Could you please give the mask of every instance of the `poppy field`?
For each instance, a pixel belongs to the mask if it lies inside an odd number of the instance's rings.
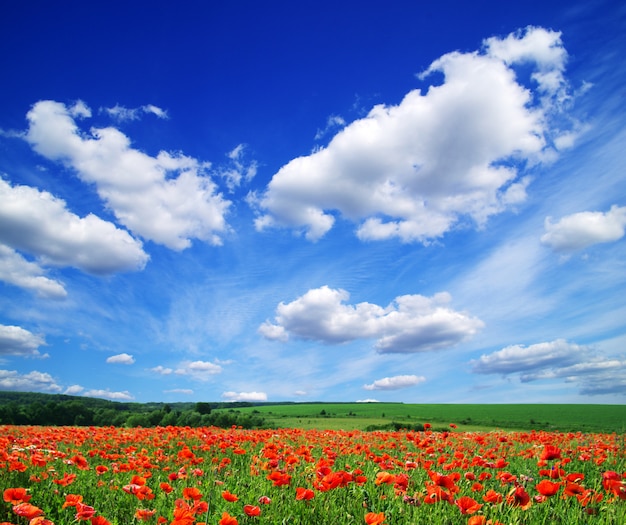
[[[366,525],[421,524],[501,525],[578,524],[626,524],[626,482],[625,437],[620,434],[565,433],[540,431],[518,432],[461,432],[452,425],[447,431],[435,431],[426,423],[423,431],[366,432],[289,429],[260,430],[176,427],[138,428],[98,427],[50,427],[0,426],[0,475],[3,497],[0,509],[0,525],[65,525],[83,522],[87,525],[118,525],[134,523],[181,525],[346,524]]]

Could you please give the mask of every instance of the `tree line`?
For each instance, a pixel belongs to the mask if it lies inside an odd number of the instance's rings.
[[[124,403],[92,398],[51,394],[10,392],[0,392],[0,424],[9,425],[80,426],[151,427],[162,426],[187,426],[191,427],[214,426],[225,428],[240,426],[247,429],[266,427],[266,422],[258,413],[244,414],[234,409],[252,405],[248,403],[210,403],[206,402],[190,403]]]

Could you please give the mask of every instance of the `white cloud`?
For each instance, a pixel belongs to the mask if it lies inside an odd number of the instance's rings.
[[[36,293],[37,296],[49,299],[63,299],[68,295],[62,283],[44,276],[45,270],[35,263],[27,260],[14,250],[6,245],[0,244],[0,280],[13,285]]]
[[[473,372],[484,374],[507,374],[532,370],[553,366],[568,366],[579,361],[588,350],[584,347],[560,339],[550,342],[538,343],[530,346],[518,345],[509,346],[490,354],[483,354],[478,360],[473,362]]]
[[[125,353],[115,355],[111,356],[106,359],[106,363],[113,364],[118,364],[131,365],[136,361],[132,355]]]
[[[143,251],[141,243],[122,230],[92,214],[81,218],[66,209],[66,203],[47,192],[26,186],[12,186],[0,178],[0,242],[12,248],[34,255],[42,265],[71,266],[93,274],[107,274],[122,271],[143,269],[149,256]],[[36,268],[23,263],[20,271],[22,275],[36,272]],[[13,257],[12,264],[20,261]],[[45,282],[49,289],[52,283]]]
[[[169,390],[165,390],[162,392],[167,393],[172,393],[188,395],[193,395],[194,391],[190,389],[171,389]]]
[[[426,380],[426,378],[422,376],[410,375],[398,375],[400,376],[386,377],[375,381],[371,384],[365,385],[362,387],[366,390],[395,390],[414,386]]]
[[[267,401],[267,394],[263,392],[237,392],[230,391],[222,393],[222,398],[229,402],[240,401],[258,402],[259,401]]]
[[[602,355],[590,347],[582,346],[561,339],[550,342],[538,343],[530,346],[513,345],[483,356],[472,362],[474,373],[511,375],[518,374],[521,382],[561,379],[569,383],[576,383],[580,388],[580,393],[584,395],[617,394],[626,394],[626,360]]]
[[[336,212],[359,224],[357,234],[363,240],[398,238],[404,242],[428,242],[443,235],[464,217],[469,217],[480,227],[490,217],[524,200],[529,180],[520,175],[518,166],[554,156],[554,143],[561,135],[572,131],[552,124],[554,115],[561,108],[566,86],[562,73],[567,55],[558,33],[530,27],[526,32],[510,35],[504,39],[489,38],[482,53],[450,53],[435,61],[421,77],[443,72],[444,84],[430,87],[424,95],[419,89],[409,92],[398,106],[375,106],[365,118],[353,122],[337,133],[327,146],[309,155],[292,160],[275,173],[264,194],[251,196],[249,203],[258,208],[257,229],[280,226],[303,229],[308,240],[318,240],[333,227]],[[521,64],[532,67],[534,83],[527,87],[518,83],[513,66]]]
[[[67,395],[77,395],[81,394],[84,390],[84,389],[85,388],[80,385],[76,384],[70,386],[65,389],[63,393]]]
[[[82,395],[86,397],[94,397],[101,398],[118,401],[123,401],[132,400],[135,398],[127,391],[111,391],[107,389],[93,389],[87,391]]]
[[[27,357],[42,357],[38,351],[39,347],[45,345],[45,341],[41,336],[33,334],[29,331],[17,326],[4,325],[0,325],[0,356],[13,355]]]
[[[615,205],[606,213],[588,211],[577,213],[563,217],[554,224],[551,217],[547,217],[545,221],[545,228],[546,232],[541,238],[542,243],[551,247],[554,251],[564,253],[571,253],[599,243],[614,242],[624,237],[626,226],[626,208]]]
[[[20,374],[16,371],[0,370],[0,390],[21,391],[56,392],[60,392],[62,389],[50,374],[37,371],[33,371],[25,374]]]
[[[328,117],[328,118],[324,129],[318,129],[315,136],[315,140],[319,140],[329,133],[329,132],[338,128],[342,128],[346,125],[346,121],[343,117],[336,115],[332,115]]]
[[[245,154],[245,145],[240,144],[228,153],[229,165],[218,170],[216,174],[224,179],[228,188],[231,192],[237,187],[241,185],[242,180],[249,183],[257,173],[258,165],[256,161],[252,161],[248,163],[244,160]]]
[[[203,381],[207,381],[211,376],[222,373],[222,367],[216,364],[210,362],[198,360],[191,362],[186,361],[182,363],[179,368],[175,370],[175,374],[182,375],[187,375],[196,380]]]
[[[149,104],[135,108],[127,108],[118,104],[111,108],[104,108],[101,110],[105,112],[111,117],[120,122],[138,120],[140,119],[142,114],[152,114],[159,118],[164,119],[168,118],[167,112],[157,106]]]
[[[343,304],[349,299],[349,294],[344,290],[323,286],[317,289],[311,289],[302,296],[288,304],[280,303],[276,310],[275,325],[268,321],[259,327],[259,332],[267,338],[286,341],[290,335],[309,340],[316,340],[331,344],[371,338],[376,339],[376,349],[382,353],[412,353],[450,347],[474,335],[484,325],[480,320],[446,307],[451,300],[450,295],[444,292],[430,298],[419,295],[406,295],[397,297],[390,305],[383,307],[365,302],[354,305]]]
[[[174,371],[172,368],[164,367],[160,365],[157,366],[150,369],[149,370],[156,373],[160,375],[169,375],[173,373]]]
[[[82,181],[96,186],[99,196],[114,213],[118,221],[137,235],[176,250],[182,250],[190,246],[193,238],[217,245],[221,244],[220,235],[227,231],[225,215],[231,203],[223,199],[212,179],[205,173],[209,165],[187,156],[162,151],[155,157],[133,148],[128,137],[115,128],[92,128],[89,135],[80,130],[72,117],[73,109],[55,101],[39,101],[27,115],[30,125],[25,138],[38,153],[52,160],[57,160],[74,169]]]
[[[360,400],[357,400],[356,403],[378,403],[381,401],[374,399],[364,399]]]

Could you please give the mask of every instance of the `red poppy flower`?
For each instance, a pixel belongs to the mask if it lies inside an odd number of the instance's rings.
[[[238,496],[229,492],[230,491],[226,490],[221,493],[223,499],[229,502],[234,502],[238,501]]]
[[[260,516],[261,512],[261,510],[259,506],[251,505],[245,505],[243,509],[246,515],[251,517],[255,517]]]
[[[79,520],[87,520],[94,516],[95,512],[94,507],[78,502],[76,506],[76,511],[75,519]]]
[[[164,482],[161,482],[159,485],[160,489],[167,494],[171,493],[173,491],[173,487],[168,483]]]
[[[313,490],[301,487],[296,488],[296,500],[309,500],[313,499],[315,495]]]
[[[90,521],[91,525],[111,525],[111,524],[105,517],[101,516],[95,516],[91,518],[90,517]]]
[[[477,502],[472,498],[468,496],[463,496],[457,499],[454,503],[460,510],[461,514],[472,514],[478,511],[483,506]]]
[[[150,519],[156,512],[156,510],[141,509],[137,509],[134,515],[134,517],[138,519],[139,520],[146,521]]]
[[[483,501],[487,502],[485,503],[497,504],[503,501],[503,497],[502,494],[498,493],[492,489],[489,489],[483,497]]]
[[[547,497],[555,495],[561,487],[561,483],[557,482],[553,482],[546,479],[544,479],[536,485],[537,491],[543,496],[547,496]]]
[[[18,515],[30,520],[36,517],[44,514],[43,510],[29,503],[21,503],[13,507],[13,512]]]
[[[266,477],[273,482],[273,486],[278,486],[289,485],[291,481],[291,477],[289,474],[283,473],[279,471],[274,471]]]
[[[545,445],[544,449],[540,457],[540,459],[544,461],[548,460],[559,459],[561,458],[561,450],[557,447],[553,445]]]
[[[31,495],[28,494],[26,489],[20,487],[18,488],[9,488],[4,490],[3,497],[4,501],[15,505],[28,502],[31,498]]]
[[[507,498],[507,502],[513,506],[518,506],[525,510],[529,508],[532,504],[532,500],[531,500],[529,495],[526,491],[523,486],[518,486],[513,490]]]
[[[201,499],[202,498],[202,494],[198,488],[194,487],[187,487],[183,489],[183,498],[188,500],[192,500],[196,501]]]
[[[371,512],[367,513],[366,513],[364,518],[367,525],[382,525],[386,518],[383,512],[378,513]]]
[[[67,494],[66,497],[65,501],[62,507],[62,508],[66,508],[70,506],[76,507],[78,503],[81,503],[83,499],[83,495],[71,494]]]
[[[222,516],[218,523],[220,524],[218,525],[238,525],[238,523],[237,519],[226,512],[223,512]]]
[[[29,521],[29,525],[54,525],[54,522],[42,516],[37,516]]]

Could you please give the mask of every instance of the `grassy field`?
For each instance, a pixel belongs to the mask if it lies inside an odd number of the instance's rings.
[[[626,405],[500,404],[487,405],[461,404],[414,404],[392,403],[297,403],[280,405],[265,405],[235,409],[244,413],[257,413],[273,425],[283,428],[363,430],[369,427],[387,425],[393,422],[405,424],[409,427],[416,424],[431,423],[435,429],[448,428],[452,422],[462,431],[503,429],[528,430],[545,430],[622,433],[626,432]]]

